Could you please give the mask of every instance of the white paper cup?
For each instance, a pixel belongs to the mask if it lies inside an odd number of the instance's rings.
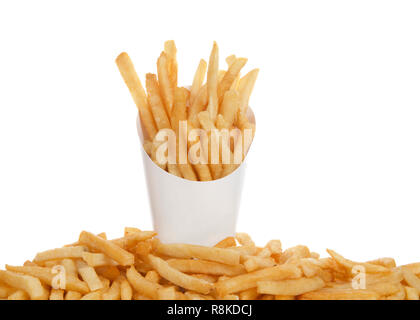
[[[203,182],[186,180],[170,174],[159,167],[152,161],[142,147],[143,160],[154,229],[158,234],[159,239],[164,243],[182,243],[212,246],[224,238],[235,235],[236,227],[245,172],[245,161],[231,174],[218,180]],[[137,127],[140,140],[143,145],[143,135],[139,119],[137,119]],[[250,110],[249,115],[250,121],[255,122],[254,114]]]

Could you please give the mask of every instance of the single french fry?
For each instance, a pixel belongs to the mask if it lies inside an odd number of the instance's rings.
[[[131,285],[136,291],[142,295],[155,300],[158,298],[158,291],[162,286],[156,283],[147,280],[139,273],[137,271],[134,267],[135,266],[131,266],[127,271],[126,273],[127,279]]]
[[[305,278],[289,280],[275,281],[260,281],[257,283],[258,293],[262,294],[281,295],[290,295],[294,296],[303,294],[307,292],[318,290],[324,287],[325,285],[324,281],[318,277],[312,278]]]
[[[236,78],[245,64],[246,64],[247,60],[246,58],[237,58],[232,64],[224,75],[218,87],[218,95],[219,103],[223,101],[225,93],[231,88]]]
[[[34,259],[34,262],[41,262],[50,260],[54,260],[68,258],[82,258],[83,253],[86,249],[82,246],[76,246],[74,247],[65,247],[49,250],[42,252],[38,253]]]
[[[187,121],[187,90],[184,88],[175,88],[175,96],[174,107],[172,113],[171,120],[172,128],[175,132],[177,136],[177,159],[178,167],[180,171],[183,178],[193,181],[197,181],[197,178],[193,168],[187,159],[183,159],[186,161],[181,161],[180,154],[187,154],[187,137],[183,135],[184,133],[179,133],[179,126],[181,121]]]
[[[0,281],[11,287],[22,290],[29,294],[31,300],[47,300],[49,296],[49,292],[42,285],[39,279],[28,275],[20,274],[13,272],[0,270]]]
[[[159,82],[159,87],[162,99],[162,101],[165,106],[166,114],[170,115],[172,111],[174,99],[174,93],[171,81],[169,78],[168,67],[168,58],[165,52],[162,52],[157,62],[157,70]],[[148,90],[150,95],[149,88]],[[155,119],[156,121],[156,116]]]
[[[220,109],[220,113],[223,117],[226,122],[226,126],[229,128],[232,126],[235,121],[239,108],[240,100],[238,93],[234,90],[228,90],[224,95],[223,101],[221,104]]]
[[[116,63],[123,78],[127,86],[138,109],[143,128],[144,128],[147,135],[150,140],[153,139],[157,132],[156,125],[147,100],[146,94],[139,78],[136,72],[133,64],[130,58],[127,53],[123,52],[116,58]]]
[[[170,122],[168,118],[168,115],[160,95],[159,89],[159,85],[155,74],[148,73],[146,76],[146,87],[148,94],[148,99],[154,119],[158,130],[171,128]]]
[[[177,51],[174,40],[169,40],[164,43],[164,50],[168,58],[168,67],[169,77],[171,84],[172,88],[176,88],[178,84],[178,65],[176,57]]]
[[[227,237],[216,244],[215,247],[220,248],[225,248],[232,247],[236,246],[236,241],[234,237]]]
[[[172,110],[170,119],[172,128],[178,135],[179,129],[179,122],[182,121],[186,121],[187,119],[187,95],[188,90],[184,88],[176,87],[174,93],[174,106]]]
[[[196,71],[194,77],[191,88],[190,99],[190,106],[192,106],[198,94],[200,89],[202,86],[206,73],[207,68],[207,64],[205,60],[201,59],[198,66]]]
[[[215,180],[221,178],[223,175],[223,166],[220,160],[220,151],[218,159],[212,152],[213,149],[218,151],[217,144],[219,141],[211,138],[212,133],[217,135],[216,128],[214,124],[211,119],[210,112],[208,111],[201,111],[197,116],[200,124],[202,128],[208,132],[208,158],[209,166],[212,176]],[[204,144],[202,148],[205,148]]]
[[[240,262],[240,253],[233,250],[195,245],[183,244],[167,244],[157,243],[156,245],[155,252],[158,254],[170,257],[179,258],[194,258],[217,262],[218,262],[230,265],[238,265]]]
[[[228,67],[231,67],[236,60],[236,56],[234,55],[230,55],[232,56],[229,56],[225,59],[227,64],[228,64]],[[240,74],[239,72],[235,79],[230,89],[236,90],[238,87],[240,79]]]
[[[167,261],[170,266],[182,272],[187,273],[199,273],[215,275],[221,275],[234,276],[245,273],[245,268],[241,264],[235,265],[228,265],[220,263],[203,260],[187,259],[171,259]]]
[[[216,291],[218,292],[219,296],[223,296],[232,293],[243,291],[257,286],[258,281],[271,280],[276,280],[293,279],[297,278],[301,276],[301,270],[297,267],[293,265],[281,265],[274,267],[263,269],[231,278],[223,281],[219,281],[216,285]]]
[[[84,231],[82,231],[79,238],[79,242],[91,248],[99,251],[105,254],[123,266],[128,266],[134,264],[134,255],[118,246],[118,245],[108,240],[105,240],[91,233]]]
[[[210,119],[214,122],[217,116],[219,104],[218,97],[218,79],[219,57],[219,50],[216,42],[214,42],[209,61],[208,71],[207,76],[208,102],[207,110],[209,111]]]
[[[6,265],[6,269],[9,271],[16,272],[30,276],[38,279],[44,284],[49,286],[53,286],[53,279],[57,275],[53,273],[51,268],[41,267],[36,267],[14,266]],[[77,291],[83,293],[87,293],[89,290],[87,284],[75,277],[69,276],[66,271],[66,275],[65,288],[68,290],[72,290]]]
[[[91,291],[95,291],[103,288],[103,285],[96,272],[94,268],[87,265],[85,262],[81,261],[77,261],[76,263],[78,271],[81,277],[87,284],[90,290]]]
[[[64,290],[56,289],[51,289],[50,296],[49,295],[49,300],[64,300]]]
[[[170,266],[167,262],[160,258],[152,255],[149,255],[148,257],[151,264],[157,271],[162,277],[175,284],[179,286],[188,290],[192,290],[200,293],[207,294],[212,290],[213,286],[212,284],[185,274]]]
[[[8,300],[30,300],[30,298],[28,294],[23,290],[18,290],[8,296]]]
[[[120,284],[121,290],[121,300],[132,300],[133,292],[132,288],[129,282],[125,279],[121,281],[121,286]]]
[[[83,295],[79,292],[75,291],[67,291],[66,295],[65,293],[65,298],[63,299],[68,300],[80,300],[82,296]]]
[[[247,110],[249,103],[249,99],[255,84],[259,71],[259,69],[253,69],[248,73],[240,80],[238,89],[239,93],[240,100],[239,109],[244,112]]]

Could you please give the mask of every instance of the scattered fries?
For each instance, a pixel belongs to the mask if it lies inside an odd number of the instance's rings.
[[[134,228],[125,228],[123,237],[109,240],[102,234],[97,236],[82,230],[77,244],[38,253],[32,261],[26,261],[23,266],[6,266],[6,271],[0,271],[0,299],[19,300],[380,300],[419,300],[420,290],[420,262],[397,267],[393,258],[381,258],[364,262],[354,262],[329,249],[330,257],[320,258],[319,254],[312,252],[305,246],[296,246],[283,250],[280,240],[272,240],[262,247],[257,246],[248,234],[240,233],[222,240],[213,247],[184,244],[163,244],[155,237],[157,233]],[[53,270],[61,270],[65,274],[60,274]],[[56,278],[65,275],[59,282]]]
[[[159,167],[176,176],[193,181],[207,181],[214,180],[227,176],[239,167],[247,153],[255,132],[255,124],[250,122],[247,113],[248,104],[258,73],[258,69],[252,70],[241,79],[240,73],[247,62],[247,58],[238,58],[233,54],[226,59],[228,66],[227,72],[219,69],[219,46],[214,42],[208,63],[201,58],[190,87],[182,88],[178,87],[178,64],[176,58],[177,50],[174,41],[166,41],[162,52],[157,61],[157,74],[146,73],[146,93],[127,53],[123,52],[116,58],[116,63],[138,109],[144,137],[143,149]],[[204,111],[209,123],[205,125],[199,118]],[[181,133],[180,128],[185,128],[186,133]],[[224,131],[228,133],[227,138],[223,138]],[[207,74],[207,82],[203,83]],[[172,131],[174,139],[170,138]],[[207,134],[202,135],[203,129]]]

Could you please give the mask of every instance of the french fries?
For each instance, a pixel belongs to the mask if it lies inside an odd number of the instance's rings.
[[[143,145],[144,149],[154,163],[171,174],[192,181],[206,181],[217,180],[230,174],[237,169],[245,157],[253,138],[255,131],[255,123],[250,123],[246,111],[251,93],[258,73],[258,69],[253,70],[240,79],[240,72],[247,62],[247,58],[237,58],[234,54],[225,59],[228,63],[228,70],[219,70],[219,49],[217,43],[213,43],[208,65],[205,60],[201,59],[194,75],[191,87],[178,87],[178,65],[176,55],[177,50],[174,41],[165,41],[164,49],[157,60],[157,75],[150,73],[146,74],[146,93],[138,77],[130,58],[124,52],[117,57],[116,62],[123,78],[138,108],[144,137]],[[198,114],[207,111],[209,120],[214,127],[215,133],[225,129],[229,136],[228,141],[219,146],[219,134],[206,136],[196,132],[203,127]],[[169,138],[166,144],[158,138],[163,129],[172,131],[176,137],[176,145],[171,148]],[[218,150],[226,156],[211,157],[211,153],[207,146],[207,141]],[[185,135],[179,130],[181,121],[186,121],[188,129]],[[239,156],[234,164],[233,156],[237,150]],[[203,145],[203,150],[196,153],[199,144]],[[245,139],[247,131],[251,131],[250,139]]]
[[[157,243],[155,250],[158,253],[169,257],[182,258],[194,258],[217,262],[218,262],[230,265],[238,265],[240,262],[240,255],[239,253],[229,249],[214,248],[195,245],[177,244],[167,244]]]
[[[235,276],[246,272],[244,266],[240,264],[236,265],[229,265],[221,263],[202,260],[186,259],[171,259],[167,261],[170,266],[182,272],[189,273],[202,273],[212,275],[220,275]]]
[[[220,100],[223,101],[226,90],[227,91],[231,88],[233,83],[243,67],[244,67],[248,59],[244,58],[238,58],[230,65],[228,70],[227,71],[224,75],[218,87],[218,99],[222,99]]]
[[[43,286],[38,278],[9,271],[4,271],[0,270],[0,280],[9,286],[18,289],[16,290],[21,290],[28,294],[31,300],[47,300],[49,296],[48,290]],[[20,293],[19,297],[22,297],[22,294]],[[16,299],[16,297],[13,298]]]
[[[158,291],[162,286],[146,279],[133,267],[135,266],[131,266],[127,271],[126,275],[129,282],[134,289],[139,293],[152,299],[158,300]]]
[[[15,272],[31,276],[40,280],[43,285],[53,286],[53,280],[55,275],[50,267],[48,268],[36,266],[14,266],[6,265],[6,269],[9,271]],[[66,274],[66,281],[65,286],[66,290],[70,290],[75,291],[82,293],[88,293],[89,289],[86,283],[79,280],[76,276],[72,276],[72,274]]]
[[[164,129],[171,128],[171,125],[169,120],[168,115],[160,95],[159,85],[155,74],[148,73],[146,76],[146,87],[148,94],[148,99],[158,130]]]
[[[116,63],[123,78],[127,86],[138,109],[143,128],[144,128],[147,135],[151,141],[156,134],[157,130],[156,125],[148,103],[146,94],[139,78],[136,72],[133,64],[130,58],[127,53],[123,52],[116,58]]]
[[[151,264],[158,272],[162,277],[176,285],[177,285],[185,289],[195,291],[204,294],[208,294],[213,289],[213,285],[208,282],[185,274],[170,266],[167,262],[160,258],[152,255],[149,255],[148,257]]]
[[[216,42],[214,42],[213,46],[209,60],[209,66],[207,76],[208,103],[207,110],[209,112],[211,120],[215,122],[218,111],[218,82],[219,60],[219,51],[218,46]]]
[[[134,255],[131,253],[123,249],[116,244],[108,240],[103,239],[91,233],[83,231],[80,235],[79,240],[80,243],[84,244],[93,249],[100,251],[116,261],[120,264],[124,266],[134,265]]]
[[[34,262],[41,262],[51,260],[56,260],[64,258],[81,258],[85,250],[84,247],[80,246],[76,246],[72,247],[64,247],[50,250],[38,253],[34,259]]]
[[[171,114],[173,106],[174,98],[174,90],[173,83],[171,83],[171,79],[169,77],[169,68],[168,63],[169,65],[167,54],[163,51],[157,61],[157,67],[159,83],[159,87],[161,92],[162,99],[166,109],[167,114]]]
[[[90,290],[91,291],[95,291],[103,288],[103,284],[96,272],[94,268],[89,266],[83,261],[78,260],[80,261],[77,261],[77,266],[78,272],[83,280],[86,282]]]
[[[304,278],[291,280],[277,281],[259,281],[257,284],[257,290],[259,294],[281,295],[294,296],[300,295],[308,292],[315,291],[324,287],[325,285],[324,281],[318,277],[312,278]]]
[[[247,233],[237,233],[235,237],[228,237],[220,241],[213,247],[184,244],[162,244],[153,231],[142,231],[136,228],[125,228],[123,237],[109,240],[82,230],[77,245],[68,246],[39,253],[34,260],[25,262],[23,266],[6,265],[6,271],[0,271],[0,299],[21,300],[255,300],[419,300],[420,286],[420,263],[413,263],[398,267],[393,258],[381,258],[363,262],[354,262],[329,249],[330,257],[322,258],[305,246],[299,245],[283,250],[280,240],[271,240],[264,246],[257,246]],[[82,247],[83,251],[78,252],[74,247]],[[62,271],[55,273],[56,268]]]
[[[207,64],[205,60],[201,59],[197,68],[192,84],[190,96],[190,105],[193,105],[194,101],[197,96],[202,85],[206,74]]]

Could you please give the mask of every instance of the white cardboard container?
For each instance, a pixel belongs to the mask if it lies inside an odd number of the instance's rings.
[[[218,180],[203,182],[183,179],[166,172],[155,164],[144,150],[142,145],[143,160],[154,230],[158,233],[158,238],[164,243],[181,243],[212,246],[224,238],[235,235],[246,166],[245,161],[231,174]],[[143,134],[140,124],[139,118],[137,118],[137,128],[140,139],[143,146]],[[249,107],[249,120],[255,123],[255,118]]]

